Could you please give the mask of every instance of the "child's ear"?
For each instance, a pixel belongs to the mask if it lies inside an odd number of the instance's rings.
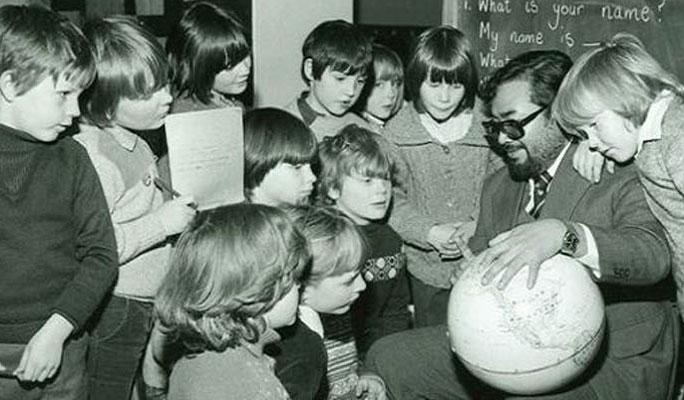
[[[313,71],[313,60],[312,58],[308,58],[304,60],[303,67],[304,74],[306,78],[309,82],[314,80]]]
[[[14,100],[17,96],[17,91],[13,76],[14,71],[8,70],[3,72],[0,76],[0,93],[6,102],[10,102]]]

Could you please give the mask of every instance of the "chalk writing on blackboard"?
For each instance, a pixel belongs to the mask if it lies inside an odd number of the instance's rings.
[[[646,47],[663,66],[684,80],[684,1],[673,0],[497,0],[458,0],[456,24],[473,42],[477,63],[484,74],[502,66],[511,58],[524,51],[535,49],[556,49],[564,51],[574,58],[588,49],[595,46],[619,32],[629,32],[640,38]]]

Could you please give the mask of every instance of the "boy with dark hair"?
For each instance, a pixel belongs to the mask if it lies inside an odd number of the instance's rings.
[[[284,108],[300,118],[312,129],[319,141],[323,137],[335,135],[341,128],[352,123],[362,126],[369,126],[363,119],[349,111],[358,99],[365,84],[367,75],[372,69],[372,48],[370,40],[359,28],[348,22],[341,20],[331,20],[319,24],[305,39],[302,50],[303,59],[301,69],[302,77],[308,85],[308,90],[304,92],[294,101]]]
[[[96,173],[85,150],[70,138],[57,139],[79,114],[78,95],[93,80],[95,73],[92,55],[84,38],[75,26],[46,9],[21,6],[3,6],[0,10],[0,171],[0,275],[0,399],[85,399],[85,366],[86,342],[81,330],[117,277],[117,260],[115,239],[104,196]]]

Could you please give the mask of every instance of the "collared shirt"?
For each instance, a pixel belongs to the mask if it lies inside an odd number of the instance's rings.
[[[447,120],[440,123],[436,121],[427,113],[420,113],[419,116],[420,121],[429,134],[441,144],[448,144],[463,139],[469,131],[472,125],[473,115],[471,111],[465,111],[456,116],[452,116]]]
[[[656,140],[660,140],[662,136],[662,122],[665,114],[675,96],[670,90],[664,90],[658,95],[649,108],[644,122],[638,131],[638,136],[639,140],[637,154],[638,155],[642,148],[644,142]]]
[[[299,305],[298,310],[298,316],[301,321],[312,331],[318,334],[322,339],[324,336],[324,330],[322,322],[320,316],[317,311],[313,310],[311,307],[304,305]]]
[[[311,106],[306,100],[311,93],[305,90],[297,100],[297,106],[304,122],[308,126],[312,125],[316,118],[321,117],[326,115],[314,110]]]
[[[157,212],[163,201],[162,192],[154,186],[154,178],[158,175],[155,163],[156,159],[146,142],[135,134],[119,126],[101,128],[91,125],[81,124],[79,133],[73,137],[85,147],[98,174],[107,202],[116,237],[119,262],[119,277],[114,289],[115,295],[143,301],[152,301],[167,270],[171,246],[165,242],[166,234],[163,224]]]
[[[580,226],[584,235],[583,239],[587,246],[587,253],[575,259],[584,265],[589,268],[593,275],[597,278],[601,278],[601,273],[599,261],[599,256],[596,242],[590,229],[585,225],[577,222],[576,225]],[[569,142],[563,149],[551,165],[546,171],[551,177],[554,177],[561,162],[570,146]],[[534,180],[530,179],[528,183],[530,195],[530,199],[525,208],[526,212],[530,212],[533,206]],[[553,180],[552,179],[547,188],[547,192],[553,184]]]

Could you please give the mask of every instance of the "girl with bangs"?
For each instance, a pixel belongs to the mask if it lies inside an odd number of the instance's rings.
[[[98,174],[105,194],[116,238],[119,266],[119,277],[112,294],[104,300],[92,323],[87,363],[90,399],[125,399],[129,397],[151,326],[152,307],[156,292],[167,270],[170,246],[165,243],[167,238],[180,233],[194,216],[193,199],[186,195],[164,203],[161,192],[154,184],[157,174],[154,155],[147,144],[134,132],[156,129],[162,126],[172,100],[167,85],[168,65],[162,48],[154,36],[133,20],[122,17],[113,17],[88,22],[84,28],[85,35],[90,42],[95,58],[97,76],[94,82],[80,97],[83,123],[74,138],[86,148]]]
[[[680,134],[684,123],[684,87],[673,74],[665,70],[645,49],[642,43],[633,35],[620,33],[597,48],[584,53],[569,71],[560,87],[552,108],[553,116],[568,133],[588,145],[579,148],[573,161],[580,174],[593,181],[598,181],[604,158],[619,163],[634,161],[639,170],[639,175],[650,209],[666,230],[673,255],[673,269],[680,312],[684,312],[684,160],[684,137]],[[599,154],[599,163],[594,159]]]
[[[382,133],[386,122],[394,116],[402,107],[404,100],[404,68],[401,60],[395,51],[386,46],[379,44],[373,44],[373,71],[370,82],[365,85],[360,98],[355,105],[361,115],[369,124],[374,133]]]
[[[318,196],[322,202],[333,205],[356,223],[366,240],[368,251],[360,273],[368,286],[352,307],[352,323],[360,359],[364,361],[366,352],[376,340],[393,333],[409,329],[410,325],[409,306],[410,296],[406,271],[406,259],[401,238],[385,221],[392,197],[392,182],[393,164],[376,140],[376,135],[368,130],[351,124],[343,129],[336,137],[325,137],[318,147],[321,166]]]
[[[243,104],[238,98],[247,88],[251,70],[251,59],[250,48],[243,25],[235,16],[214,4],[206,2],[199,2],[192,5],[183,15],[179,22],[172,31],[166,43],[166,49],[171,69],[171,88],[176,99],[173,104],[172,113],[220,108],[228,106],[244,108]]]
[[[409,60],[406,77],[406,87],[411,101],[386,126],[384,136],[396,146],[406,165],[401,167],[401,182],[406,198],[396,198],[389,222],[408,245],[406,249],[415,313],[415,324],[420,327],[445,323],[451,274],[458,270],[460,251],[453,241],[454,235],[462,235],[466,241],[473,232],[478,211],[480,192],[485,176],[494,169],[489,163],[491,153],[475,109],[478,78],[469,40],[457,29],[447,26],[429,28],[418,37]]]
[[[159,291],[155,309],[161,335],[153,335],[153,340],[163,338],[162,347],[167,340],[183,347],[183,355],[174,365],[169,379],[168,400],[187,399],[289,399],[287,393],[273,373],[273,361],[263,353],[264,345],[279,339],[274,329],[295,323],[299,298],[299,280],[309,260],[309,247],[307,241],[282,211],[265,205],[238,204],[201,212],[186,231],[181,236],[171,262],[170,270]],[[151,346],[158,360],[164,359],[162,348],[153,342]]]

